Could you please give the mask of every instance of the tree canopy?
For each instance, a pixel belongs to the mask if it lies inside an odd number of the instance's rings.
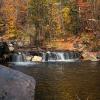
[[[42,1],[38,0],[31,0],[31,2],[29,4],[29,13],[30,19],[32,23],[30,24],[34,24],[36,29],[36,39],[38,39],[37,36],[42,35],[40,34],[44,35],[44,39],[45,38],[48,40],[57,38],[62,37],[62,38],[65,37],[66,34],[70,33],[77,34],[79,29],[78,30],[79,25],[78,14],[78,9],[76,3],[76,1],[74,1],[70,2],[70,0],[66,1],[67,0],[40,0]]]

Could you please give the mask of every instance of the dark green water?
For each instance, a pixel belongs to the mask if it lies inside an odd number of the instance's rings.
[[[75,63],[45,63],[37,65],[35,65],[32,67],[13,67],[14,69],[19,70],[25,73],[34,77],[36,81],[36,89],[35,100],[100,100],[100,62],[77,62]]]

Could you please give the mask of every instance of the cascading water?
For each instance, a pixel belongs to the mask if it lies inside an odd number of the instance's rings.
[[[64,58],[66,59],[70,59],[69,54],[67,51],[65,54],[64,52]]]
[[[51,52],[43,53],[42,60],[44,62],[58,62],[56,61],[61,62],[61,61],[68,62],[73,62],[79,60],[80,56],[78,52],[69,51],[67,52]]]
[[[11,55],[9,64],[11,65],[20,66],[35,65],[34,64],[36,63],[29,61],[28,62],[25,58],[25,54],[21,53],[17,53],[19,54],[15,53]]]
[[[25,55],[17,54],[13,54],[11,58],[12,58],[12,62],[24,62],[25,61],[24,56]]]
[[[61,60],[59,61],[64,61],[65,59],[64,58],[64,54],[59,52],[57,54],[56,52],[57,58],[57,59]],[[60,58],[61,59],[59,59],[59,58]]]

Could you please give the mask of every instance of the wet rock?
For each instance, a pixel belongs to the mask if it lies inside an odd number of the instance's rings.
[[[21,72],[16,71],[1,65],[0,66],[0,100],[34,100],[35,86],[35,80],[31,77],[27,75],[26,75]]]
[[[33,61],[40,62],[42,61],[42,57],[38,56],[34,56],[31,60],[31,61],[35,62]]]

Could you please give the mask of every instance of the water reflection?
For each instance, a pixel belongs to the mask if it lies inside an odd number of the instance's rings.
[[[93,63],[89,62],[74,62],[72,63],[44,63],[36,65],[33,66],[35,67],[14,67],[14,69],[20,70],[34,77],[36,77],[35,78],[37,82],[36,93],[35,100],[100,100],[100,63],[98,62]]]

